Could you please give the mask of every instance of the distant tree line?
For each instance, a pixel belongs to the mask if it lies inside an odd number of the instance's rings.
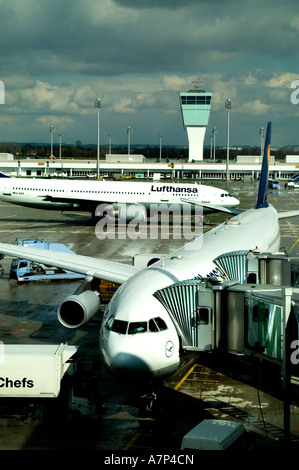
[[[45,159],[50,158],[51,149],[50,145],[23,143],[8,143],[4,142],[0,144],[0,153],[11,153],[17,158],[36,158]],[[92,145],[86,146],[82,145],[81,141],[77,141],[75,145],[68,145],[62,144],[61,149],[61,159],[93,160],[97,158],[97,145]],[[184,160],[188,159],[188,147],[162,146],[162,160],[174,160],[178,159]],[[139,145],[130,149],[130,154],[143,154],[145,158],[159,160],[160,150],[158,146],[144,145]],[[238,149],[231,148],[229,154],[231,160],[235,160],[238,155],[260,155],[260,147],[245,147]],[[271,155],[273,155],[278,159],[282,159],[288,154],[296,155],[299,154],[299,148],[287,147],[275,150],[271,150]],[[215,160],[225,160],[227,152],[225,147],[216,147],[215,152]],[[112,151],[113,154],[126,154],[128,150],[126,146],[118,145],[120,146],[113,146]],[[100,146],[100,158],[104,159],[109,150],[107,145]],[[211,149],[204,146],[204,159],[211,159]],[[59,147],[56,143],[53,147],[54,158],[59,158]]]

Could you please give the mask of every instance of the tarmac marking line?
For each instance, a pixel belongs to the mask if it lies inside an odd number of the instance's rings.
[[[198,368],[198,364],[194,364],[191,368],[185,375],[181,380],[174,388],[174,390],[178,390],[182,384],[183,384],[188,377],[193,371],[197,366]]]
[[[291,252],[299,241],[299,239],[298,237],[290,249],[289,252]]]
[[[141,430],[137,431],[131,439],[123,449],[124,450],[128,450],[134,443],[142,434]]]

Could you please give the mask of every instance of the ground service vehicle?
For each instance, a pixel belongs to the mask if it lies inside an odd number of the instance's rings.
[[[226,420],[206,419],[189,431],[182,439],[181,450],[227,450],[233,448],[243,450],[245,433],[246,433],[244,426],[240,423]]]
[[[47,266],[41,263],[33,262],[23,259],[13,259],[11,264],[10,273],[10,278],[15,279],[19,282],[26,282],[48,280],[62,280],[83,279],[85,276],[81,274],[71,272],[71,271],[60,269],[53,267]],[[45,242],[44,240],[34,239],[17,239],[16,244],[20,246],[56,251],[61,251],[63,257],[63,253],[74,253],[72,250],[62,243],[52,242]]]

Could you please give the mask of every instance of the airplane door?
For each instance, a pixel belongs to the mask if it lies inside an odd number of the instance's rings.
[[[3,191],[3,195],[7,196],[11,196],[11,187],[9,186],[4,186]]]
[[[213,349],[213,312],[211,306],[198,306],[196,312],[197,341],[197,350],[204,351]]]
[[[207,288],[202,290],[200,288],[197,293],[196,317],[197,339],[197,350],[203,351],[210,350],[214,348],[213,319],[213,306],[214,300],[213,291]]]

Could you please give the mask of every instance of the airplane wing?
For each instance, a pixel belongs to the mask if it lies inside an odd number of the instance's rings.
[[[204,203],[196,201],[186,198],[181,198],[179,199],[183,202],[188,203],[199,206],[209,209],[214,212],[221,212],[228,213],[233,215],[237,215],[244,211],[242,210],[236,209],[223,206],[215,205],[207,203]]]
[[[105,201],[97,196],[93,196],[91,195],[87,198],[78,198],[60,195],[61,196],[46,195],[43,197],[43,201],[46,201],[56,203],[67,203],[76,207],[89,210],[95,210],[98,205],[103,204],[109,204]]]
[[[299,210],[292,210],[294,211],[289,211],[281,212],[276,215],[278,215],[278,219],[282,219],[292,217],[299,216]]]
[[[127,265],[122,263],[69,253],[64,253],[34,248],[23,247],[2,243],[0,243],[0,253],[3,255],[7,255],[16,258],[24,259],[45,264],[49,266],[53,266],[79,273],[96,278],[121,284],[134,274],[141,270],[135,266]]]

